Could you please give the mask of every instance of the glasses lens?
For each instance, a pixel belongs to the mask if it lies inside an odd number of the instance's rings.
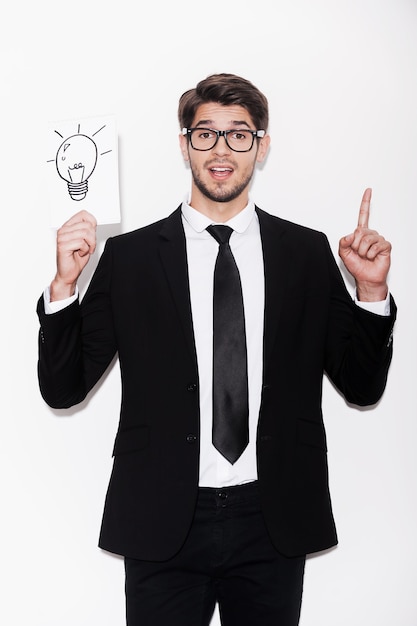
[[[227,142],[230,148],[235,151],[247,151],[251,149],[253,142],[253,136],[250,131],[242,130],[232,130],[227,133]]]
[[[245,130],[231,130],[225,132],[226,142],[230,149],[239,152],[249,151],[252,147],[254,139],[252,132]],[[213,130],[205,128],[196,128],[191,131],[190,138],[192,147],[197,150],[209,150],[213,148],[217,141],[217,133]]]
[[[212,148],[215,144],[217,139],[217,134],[213,131],[209,129],[201,128],[196,128],[191,131],[190,138],[192,147],[197,150],[208,150]]]

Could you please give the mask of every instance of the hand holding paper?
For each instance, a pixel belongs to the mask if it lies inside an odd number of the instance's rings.
[[[96,229],[97,223],[95,217],[86,211],[80,211],[67,221],[57,232],[57,272],[50,286],[50,301],[66,299],[74,294],[78,278],[94,252],[96,248]]]

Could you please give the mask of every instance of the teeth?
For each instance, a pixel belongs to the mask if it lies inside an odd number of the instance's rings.
[[[229,168],[212,168],[213,171],[223,172],[230,171],[232,170]]]

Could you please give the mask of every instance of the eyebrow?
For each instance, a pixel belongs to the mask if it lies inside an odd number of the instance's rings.
[[[231,126],[236,127],[247,126],[245,127],[250,128],[250,126],[246,121],[242,120],[231,120],[230,123]],[[211,128],[214,123],[213,120],[205,119],[196,122],[195,127],[203,126],[207,126]]]

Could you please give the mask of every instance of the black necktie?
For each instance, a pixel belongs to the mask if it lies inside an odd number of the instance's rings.
[[[242,292],[239,272],[229,244],[232,228],[221,225],[212,225],[206,229],[220,244],[214,273],[213,324],[213,445],[232,465],[239,458],[249,442],[248,423],[248,398],[247,359],[245,325]]]

